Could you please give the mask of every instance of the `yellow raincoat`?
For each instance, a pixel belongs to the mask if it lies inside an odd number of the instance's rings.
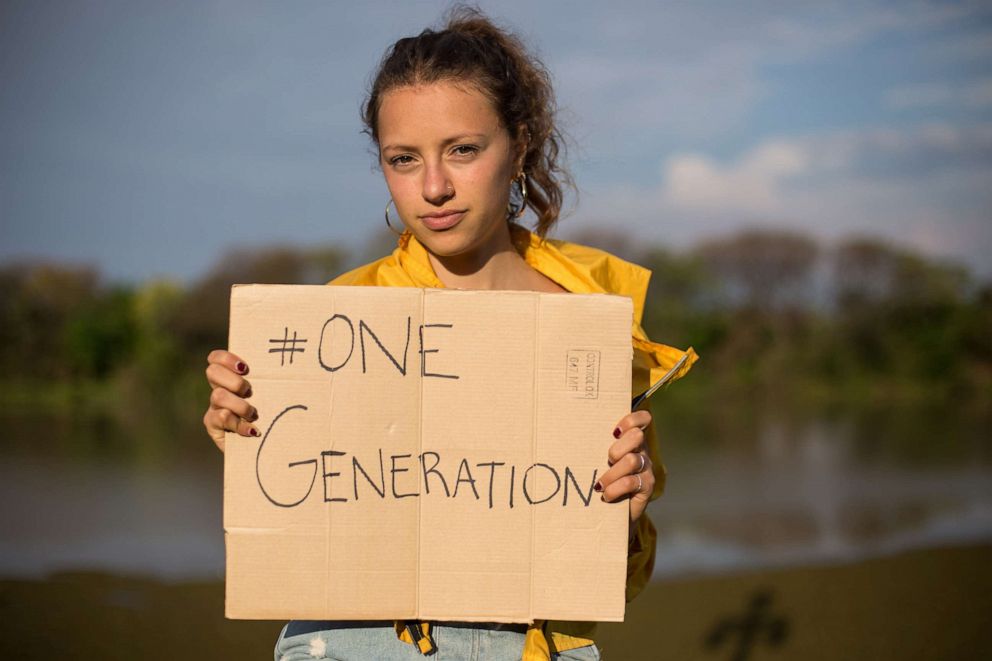
[[[633,302],[632,344],[634,349],[632,380],[632,396],[639,394],[659,379],[685,355],[689,357],[674,378],[681,378],[698,358],[690,347],[686,352],[649,341],[640,324],[650,275],[648,270],[596,249],[551,239],[542,239],[521,227],[511,224],[511,234],[515,247],[529,265],[568,291],[576,293],[607,293],[628,296]],[[400,237],[397,248],[391,255],[341,275],[328,284],[334,285],[443,288],[429,261],[427,250],[407,231]],[[537,621],[528,629],[522,661],[547,661],[553,650],[561,652],[593,644],[591,637],[596,623]],[[634,536],[628,551],[626,598],[628,603],[645,587],[653,570],[656,540],[656,531],[648,516],[643,514],[638,520]],[[429,653],[434,650],[429,623],[396,622],[396,630],[400,639],[418,646],[422,652]],[[651,499],[657,498],[664,490],[665,474],[653,428],[649,427],[645,435],[656,480]]]

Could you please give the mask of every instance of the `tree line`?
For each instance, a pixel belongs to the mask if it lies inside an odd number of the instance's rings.
[[[686,250],[628,244],[620,235],[577,236],[652,269],[644,326],[652,338],[678,347],[693,346],[702,358],[690,381],[695,387],[728,393],[757,389],[767,392],[819,392],[830,398],[849,392],[985,398],[992,389],[992,283],[976,278],[968,269],[872,238],[854,237],[828,247],[805,235],[781,230],[754,229],[712,239]],[[7,400],[13,390],[29,394],[56,383],[68,388],[103,384],[119,396],[146,396],[187,408],[195,401],[206,401],[202,372],[209,349],[226,346],[230,286],[236,282],[322,284],[359,261],[341,249],[279,247],[235,250],[224,256],[205,276],[186,286],[165,279],[130,285],[106,283],[95,268],[53,264],[8,264],[0,267],[0,361]]]

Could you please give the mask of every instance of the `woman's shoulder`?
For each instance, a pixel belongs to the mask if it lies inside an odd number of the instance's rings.
[[[605,250],[591,246],[559,239],[548,238],[544,240],[563,255],[573,261],[590,266],[600,264],[613,268],[632,268],[643,270],[643,268]]]
[[[585,284],[576,283],[565,287],[573,291],[598,291],[630,296],[642,304],[650,277],[650,270],[601,249],[564,240],[547,238],[542,241],[534,236],[531,247],[546,269],[553,269],[570,280],[577,279]]]

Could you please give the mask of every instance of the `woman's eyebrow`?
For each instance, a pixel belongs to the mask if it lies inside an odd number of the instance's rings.
[[[449,137],[442,141],[441,146],[446,147],[456,143],[463,142],[467,140],[480,140],[485,141],[488,136],[483,133],[469,133],[467,134],[459,134]],[[381,149],[383,152],[391,150],[406,151],[416,151],[419,149],[415,146],[396,144],[390,144],[382,147]]]

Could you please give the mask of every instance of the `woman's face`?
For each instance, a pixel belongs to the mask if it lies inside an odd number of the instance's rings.
[[[497,247],[508,244],[507,207],[511,182],[516,173],[516,152],[509,133],[502,125],[490,101],[471,86],[441,82],[426,85],[397,88],[383,95],[378,116],[378,129],[381,165],[397,211],[404,224],[434,256],[472,260],[493,253]]]

